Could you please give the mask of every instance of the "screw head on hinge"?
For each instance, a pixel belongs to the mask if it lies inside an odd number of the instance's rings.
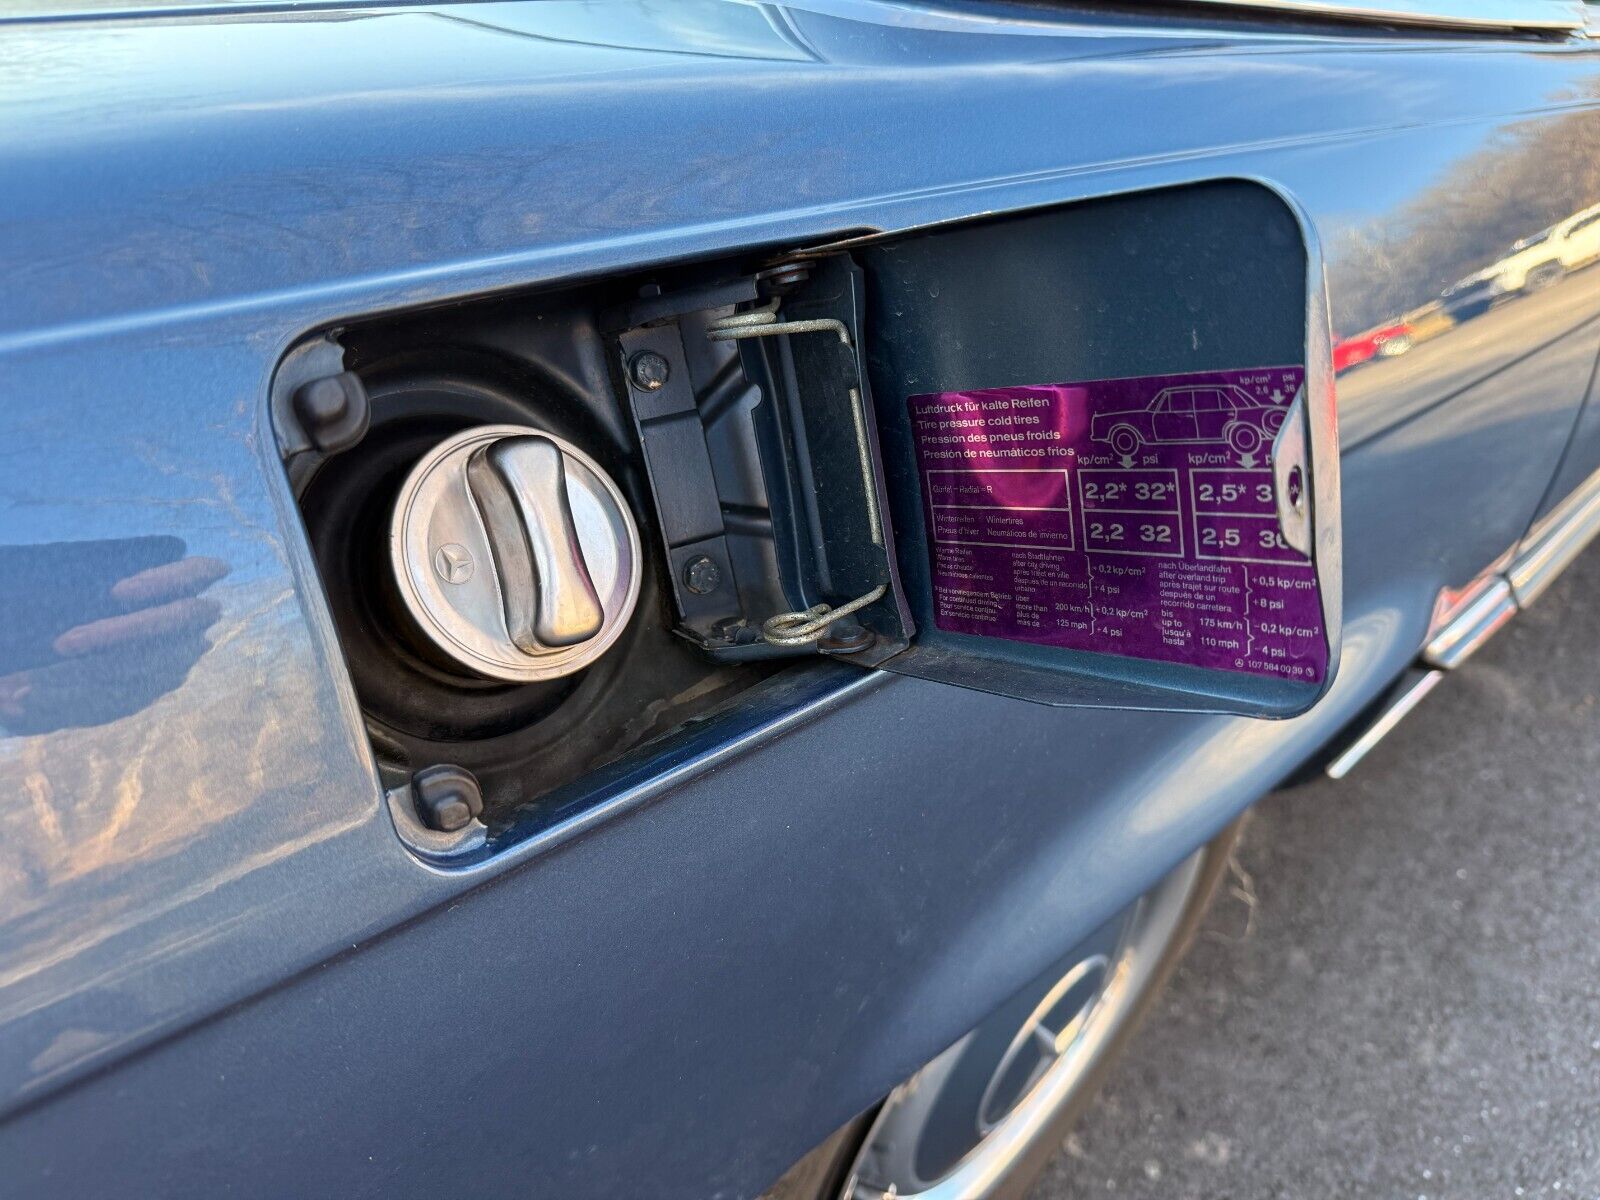
[[[454,832],[464,828],[483,812],[483,803],[480,785],[473,774],[464,768],[450,764],[438,764],[418,772],[413,776],[412,785],[415,807],[419,817],[429,828],[442,832]]]
[[[647,392],[656,392],[666,385],[670,377],[671,368],[667,359],[659,353],[646,350],[635,354],[629,359],[628,370],[630,383],[639,390]]]
[[[716,562],[707,555],[699,555],[689,561],[685,566],[683,572],[684,585],[691,592],[698,595],[704,595],[715,591],[721,584],[721,572]]]
[[[873,633],[853,617],[846,616],[833,623],[818,642],[818,648],[825,652],[845,654],[858,652],[873,644],[875,640]]]

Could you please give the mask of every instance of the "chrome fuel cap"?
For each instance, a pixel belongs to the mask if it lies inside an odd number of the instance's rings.
[[[633,613],[640,585],[640,545],[632,514],[617,487],[593,459],[564,439],[528,427],[496,425],[468,429],[442,442],[416,464],[399,492],[390,526],[391,563],[402,601],[426,638],[454,662],[480,676],[514,682],[533,682],[567,675],[589,665],[614,643]]]

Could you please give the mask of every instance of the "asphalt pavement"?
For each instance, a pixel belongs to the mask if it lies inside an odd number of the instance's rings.
[[[1233,871],[1185,962],[1088,1114],[1039,1182],[1031,1200],[1394,1197],[1409,1200],[1600,1197],[1600,605],[1600,548],[1591,548],[1561,581],[1444,684],[1343,782],[1312,782],[1265,799],[1245,833]]]

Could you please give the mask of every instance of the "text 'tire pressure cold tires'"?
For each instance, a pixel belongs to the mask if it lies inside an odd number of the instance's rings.
[[[799,1163],[764,1195],[768,1200],[1019,1200],[1055,1152],[1181,956],[1211,901],[1242,827],[1242,817],[1178,866],[1146,894],[1073,949],[1027,987],[899,1087],[878,1108],[841,1129]]]

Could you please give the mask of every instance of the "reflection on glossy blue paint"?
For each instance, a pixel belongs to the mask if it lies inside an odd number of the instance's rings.
[[[0,736],[100,725],[129,715],[179,686],[207,648],[206,631],[221,615],[220,603],[202,594],[227,573],[227,566],[214,558],[184,556],[185,543],[176,537],[155,535],[140,538],[0,546]]]

